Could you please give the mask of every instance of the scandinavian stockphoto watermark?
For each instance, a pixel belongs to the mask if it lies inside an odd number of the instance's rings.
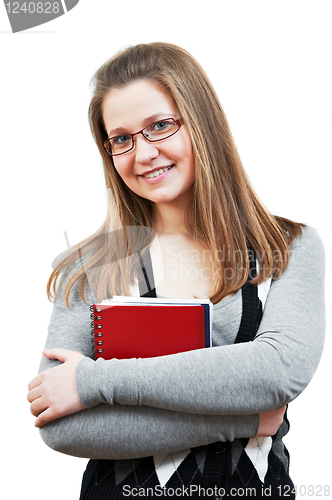
[[[172,488],[172,487],[157,485],[154,487],[132,487],[128,485],[124,485],[122,490],[123,492],[123,496],[131,498],[136,497],[150,497],[154,498],[163,497],[177,498],[194,497],[192,496],[205,498],[209,497],[213,499],[221,499],[226,496],[233,497],[242,497],[246,498],[251,497],[253,498],[257,496],[256,488],[232,488],[229,492],[226,492],[225,488],[216,486],[206,488],[200,485],[196,485],[190,484],[192,485]],[[265,492],[263,486],[261,496],[267,496],[271,497],[272,492],[267,487]]]
[[[174,290],[192,284],[197,289],[205,291],[210,289],[215,282],[226,284],[241,276],[247,276],[249,280],[254,278],[258,269],[262,272],[263,281],[270,279],[271,273],[276,280],[278,271],[277,264],[282,257],[282,252],[274,252],[272,267],[264,264],[264,254],[255,253],[256,267],[249,268],[249,276],[247,266],[251,259],[248,251],[244,256],[240,250],[231,250],[225,245],[215,253],[207,249],[202,251],[185,247],[181,239],[175,245],[173,241],[168,245],[164,238],[160,239],[153,228],[142,226],[126,226],[103,232],[81,244],[70,245],[68,234],[64,230],[64,235],[68,249],[76,254],[78,266],[80,264],[87,278],[92,295],[97,297],[97,291],[99,287],[101,278],[116,272],[119,277],[121,272],[131,277],[133,286],[138,277],[145,278],[140,280],[140,291],[142,295],[161,285],[164,289],[171,285]],[[67,252],[63,252],[55,260],[53,267],[58,263]],[[153,263],[153,274],[150,268]]]
[[[128,485],[123,485],[123,496],[128,498],[139,497],[151,497],[149,498],[167,497],[174,498],[197,497],[217,499],[234,498],[276,498],[276,493],[278,498],[289,498],[295,495],[307,498],[315,496],[328,497],[331,493],[331,489],[329,485],[302,485],[298,487],[291,485],[280,485],[273,488],[273,491],[271,485],[265,485],[263,484],[259,487],[234,487],[226,490],[225,488],[217,486],[205,488],[199,485],[191,485],[174,488],[158,485],[154,487],[132,487]]]
[[[14,1],[4,0],[6,10],[13,33],[15,33],[44,24],[56,18],[65,14],[76,6],[79,2],[79,0],[50,0],[52,1],[39,0],[21,1],[23,0]]]
[[[64,231],[67,247],[75,251],[87,277],[92,294],[96,293],[101,275],[106,275],[108,270],[115,267],[115,262],[121,263],[118,270],[130,272],[131,276],[137,275],[137,270],[144,272],[150,268],[149,259],[153,260],[153,276],[146,276],[140,285],[145,288],[141,290],[142,294],[150,291],[150,287],[153,282],[155,287],[163,283],[181,285],[185,282],[190,283],[196,282],[200,287],[207,288],[216,282],[227,283],[248,272],[248,264],[254,256],[256,263],[256,268],[249,268],[249,280],[255,277],[256,270],[261,272],[264,281],[273,276],[278,278],[278,263],[283,262],[285,257],[281,250],[274,250],[267,260],[264,252],[260,253],[249,250],[245,254],[239,249],[232,249],[227,245],[223,245],[216,252],[206,248],[198,249],[190,244],[185,238],[169,235],[159,238],[155,230],[141,225],[123,227],[111,189],[107,189],[108,221],[103,233],[97,235],[82,247],[80,243],[71,247],[68,234]],[[54,260],[53,266],[63,256],[64,252]],[[265,263],[272,258],[272,266]],[[93,264],[89,265],[89,258]]]

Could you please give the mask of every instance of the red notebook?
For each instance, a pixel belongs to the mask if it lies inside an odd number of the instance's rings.
[[[186,303],[161,303],[157,303],[155,298],[153,304],[139,302],[129,303],[109,300],[92,306],[93,331],[96,359],[101,358],[107,359],[116,358],[120,359],[154,357],[207,347],[211,346],[210,319],[206,317],[207,312],[206,304],[202,305],[194,300],[194,304]]]

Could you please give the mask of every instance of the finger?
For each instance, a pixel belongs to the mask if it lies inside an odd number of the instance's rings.
[[[31,403],[35,400],[42,396],[42,390],[41,385],[38,386],[30,390],[27,395],[27,400]]]
[[[43,412],[48,409],[49,406],[46,403],[41,396],[40,398],[36,399],[30,406],[30,412],[36,417],[37,417]]]
[[[29,391],[30,391],[41,384],[42,382],[42,378],[41,374],[38,374],[28,385],[28,387]]]
[[[39,428],[54,420],[56,420],[58,418],[56,413],[53,409],[49,408],[48,407],[45,411],[41,412],[35,422],[35,427]]]
[[[51,349],[44,349],[43,351],[43,355],[49,359],[58,360],[62,362],[63,362],[67,361],[68,357],[68,356],[71,351],[65,349],[59,348],[55,348]]]

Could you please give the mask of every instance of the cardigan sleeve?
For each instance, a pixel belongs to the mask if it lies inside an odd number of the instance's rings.
[[[44,442],[51,448],[56,451],[78,457],[101,459],[131,459],[167,453],[172,453],[186,449],[200,446],[204,446],[217,441],[232,441],[236,438],[244,437],[248,438],[256,436],[259,425],[259,415],[237,416],[218,416],[169,411],[151,407],[145,407],[101,404],[91,408],[59,419],[49,423],[40,429],[40,434]]]
[[[84,359],[79,363],[77,373],[77,385],[80,399],[85,406],[90,407],[100,403],[145,406],[175,411],[208,415],[249,415],[279,408],[296,398],[304,389],[311,379],[318,365],[324,344],[325,322],[324,291],[324,271],[325,257],[322,243],[314,228],[306,227],[303,231],[303,235],[295,240],[288,267],[281,277],[273,281],[266,301],[263,318],[254,341],[246,343],[199,350],[155,358],[122,360]]]

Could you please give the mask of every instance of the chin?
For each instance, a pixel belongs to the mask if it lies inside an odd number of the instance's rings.
[[[178,201],[178,197],[168,196],[156,196],[149,198],[151,202],[152,202],[156,204],[174,204]]]

